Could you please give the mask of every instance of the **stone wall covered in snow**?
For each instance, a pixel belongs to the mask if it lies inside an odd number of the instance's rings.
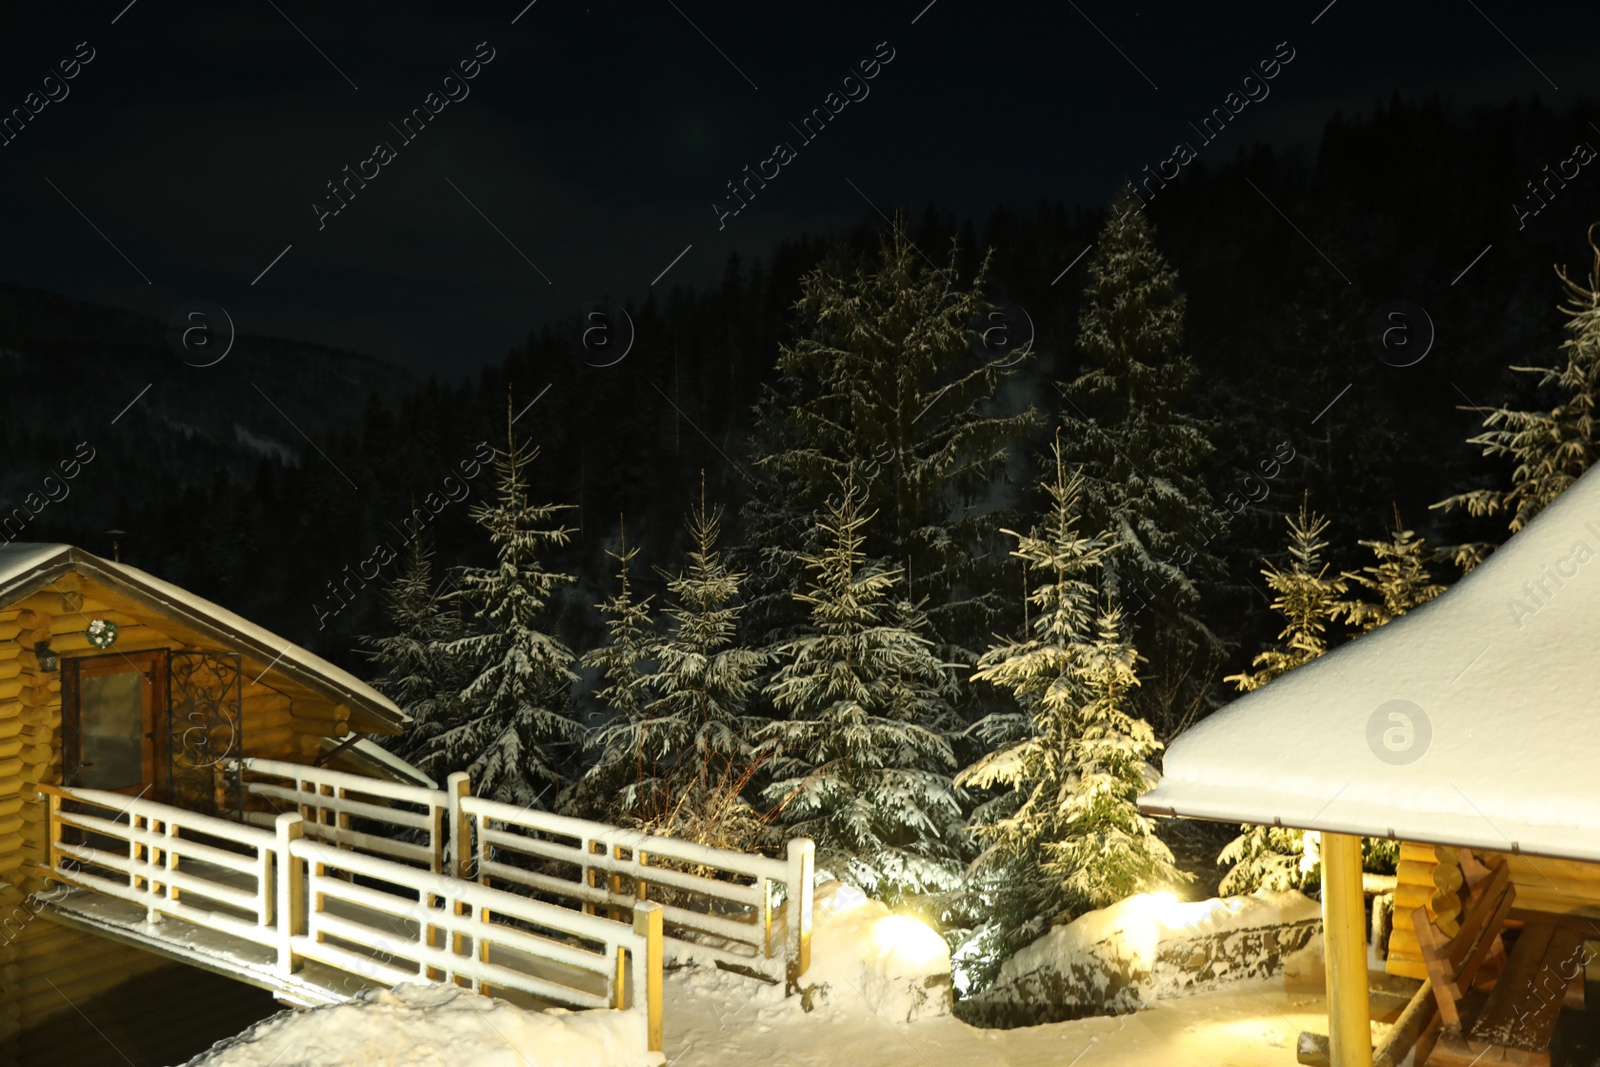
[[[957,1003],[956,1015],[974,1025],[1005,1028],[1134,1011],[1158,999],[1211,988],[1239,979],[1265,977],[1281,971],[1285,957],[1305,946],[1321,930],[1319,903],[1292,890],[1180,904],[1168,894],[1143,894],[1057,927],[1007,961],[993,987]]]

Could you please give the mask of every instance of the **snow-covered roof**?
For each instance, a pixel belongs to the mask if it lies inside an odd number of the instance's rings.
[[[363,737],[350,743],[355,734],[347,734],[343,739],[322,738],[322,750],[328,754],[343,745],[348,745],[341,754],[352,762],[382,777],[406,784],[416,785],[426,789],[437,790],[440,784],[421,769],[384,748],[372,739]]]
[[[1163,779],[1139,804],[1147,812],[1321,830],[1600,861],[1600,603],[1600,471],[1590,471],[1492,556],[1437,599],[1241,697],[1177,738],[1165,753]]]
[[[308,651],[222,607],[130,565],[108,561],[67,544],[0,543],[0,604],[9,604],[51,584],[69,571],[75,571],[233,649],[244,653],[303,685],[397,730],[410,719],[396,704],[359,678]]]

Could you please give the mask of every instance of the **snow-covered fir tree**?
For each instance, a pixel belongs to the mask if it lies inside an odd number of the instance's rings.
[[[902,598],[890,599],[904,580],[900,572],[867,559],[864,530],[871,516],[863,512],[861,488],[847,474],[820,523],[824,552],[801,557],[813,576],[809,589],[797,596],[811,608],[809,630],[777,650],[782,664],[767,693],[781,715],[756,734],[771,780],[764,793],[785,836],[806,835],[816,840],[818,870],[880,897],[948,890],[958,882],[963,863],[964,835],[960,797],[950,775],[956,765],[949,736],[956,723],[951,701],[956,691],[954,670],[936,656],[923,613]]]
[[[1328,629],[1340,616],[1342,599],[1349,587],[1343,575],[1329,575],[1330,566],[1323,557],[1329,543],[1323,537],[1330,525],[1327,519],[1310,510],[1308,498],[1303,500],[1297,516],[1285,516],[1289,531],[1288,548],[1289,566],[1285,569],[1267,561],[1260,572],[1275,597],[1270,606],[1286,620],[1276,645],[1253,657],[1255,670],[1228,676],[1225,680],[1234,684],[1240,692],[1250,692],[1294,668],[1324,653],[1328,647]]]
[[[1561,309],[1566,318],[1565,365],[1556,367],[1511,366],[1516,373],[1538,376],[1538,390],[1554,392],[1554,406],[1544,410],[1524,410],[1507,407],[1465,409],[1484,413],[1482,433],[1468,440],[1490,457],[1506,457],[1514,462],[1509,490],[1481,489],[1455,495],[1433,506],[1446,509],[1465,508],[1471,516],[1507,515],[1510,532],[1519,531],[1592,465],[1600,448],[1596,435],[1596,407],[1600,397],[1600,250],[1591,226],[1589,239],[1594,258],[1587,284],[1572,280],[1563,266],[1555,269],[1567,296]],[[1488,549],[1473,544],[1458,552],[1458,562],[1469,566]]]
[[[1080,533],[1081,476],[1069,476],[1058,439],[1052,477],[1043,484],[1051,503],[1042,527],[1026,535],[1007,531],[1017,542],[1013,552],[1038,583],[1025,597],[1025,637],[992,645],[972,677],[1007,691],[1012,708],[986,717],[972,728],[993,750],[958,776],[957,784],[999,792],[974,811],[973,830],[986,847],[970,869],[954,910],[958,921],[975,923],[956,955],[966,985],[983,985],[1006,957],[1045,931],[1052,921],[1180,880],[1171,854],[1135,801],[1157,778],[1151,762],[1161,747],[1148,724],[1128,714],[1129,694],[1136,684],[1137,653],[1123,635],[1119,611],[1102,607],[1101,574],[1110,548],[1106,539]]]
[[[545,629],[549,605],[559,586],[573,581],[572,575],[546,570],[541,557],[568,542],[573,531],[555,522],[567,505],[530,503],[525,471],[538,451],[515,441],[508,402],[508,446],[495,455],[498,490],[496,501],[474,505],[469,516],[486,531],[498,557],[495,566],[462,568],[457,575],[457,596],[469,612],[470,634],[444,644],[443,651],[472,676],[461,692],[458,718],[429,741],[425,754],[433,766],[470,773],[476,793],[516,804],[550,806],[564,780],[563,763],[583,732],[572,705],[573,653]]]
[[[647,679],[652,670],[651,650],[656,640],[651,611],[652,596],[638,597],[633,588],[631,568],[639,547],[628,548],[624,526],[619,521],[619,548],[606,554],[617,561],[618,591],[596,607],[605,619],[607,642],[585,653],[580,661],[583,668],[599,671],[599,685],[593,695],[610,719],[590,735],[593,762],[584,777],[584,796],[571,799],[587,814],[599,815],[616,800],[619,790],[630,790],[646,777],[641,740],[630,727],[644,722],[653,694]],[[623,807],[631,806],[636,798],[626,793],[619,800]]]
[[[776,381],[757,408],[755,489],[743,515],[747,541],[740,558],[753,575],[751,643],[762,644],[791,636],[805,623],[794,597],[806,580],[799,553],[818,554],[810,513],[852,470],[866,509],[876,513],[874,529],[880,556],[902,570],[906,598],[928,602],[933,625],[946,644],[940,652],[973,661],[1003,605],[996,569],[1004,562],[993,501],[1006,469],[1007,453],[1035,424],[1034,410],[1010,411],[996,397],[1009,368],[973,356],[971,328],[986,310],[987,259],[969,283],[960,282],[955,247],[942,267],[935,267],[906,235],[897,217],[871,264],[853,264],[838,255],[804,277],[796,306],[798,339],[780,347]]]
[[[1345,620],[1362,633],[1369,632],[1442,593],[1447,586],[1433,582],[1428,566],[1430,553],[1426,540],[1403,527],[1396,509],[1394,529],[1388,541],[1359,541],[1374,554],[1376,562],[1355,572],[1345,572],[1342,577],[1348,582],[1367,591],[1368,599],[1354,599],[1339,605]]]
[[[620,793],[620,814],[651,830],[725,847],[752,846],[761,822],[740,797],[754,764],[751,736],[755,724],[745,709],[757,687],[756,676],[767,657],[737,644],[741,586],[746,576],[730,567],[719,547],[722,510],[707,507],[703,496],[686,523],[690,540],[689,565],[668,581],[667,632],[640,648],[655,668],[636,679],[628,710],[597,736],[603,751],[636,762],[636,776]],[[613,644],[621,615],[614,615]]]
[[[1328,632],[1341,613],[1348,585],[1343,576],[1329,574],[1330,565],[1323,558],[1329,521],[1309,510],[1309,500],[1303,500],[1297,516],[1286,516],[1289,532],[1287,569],[1268,562],[1260,572],[1275,596],[1271,606],[1286,620],[1276,646],[1259,653],[1252,662],[1256,670],[1226,677],[1242,692],[1248,692],[1323,654],[1328,649]],[[1296,829],[1245,824],[1240,835],[1222,849],[1217,862],[1233,866],[1220,884],[1223,895],[1244,894],[1260,887],[1275,890],[1309,887],[1319,879],[1316,838]]]
[[[1187,412],[1186,399],[1198,371],[1183,350],[1185,300],[1175,271],[1156,247],[1152,225],[1124,191],[1096,242],[1078,340],[1084,368],[1076,379],[1059,384],[1063,398],[1062,421],[1070,461],[1084,473],[1083,507],[1087,529],[1109,530],[1116,546],[1104,568],[1106,592],[1126,609],[1135,641],[1150,665],[1135,706],[1165,735],[1216,705],[1212,679],[1223,654],[1223,643],[1199,617],[1203,589],[1218,579],[1223,567],[1208,545],[1221,516],[1201,475],[1212,451],[1207,426]]]
[[[377,667],[376,687],[413,718],[405,733],[384,743],[403,759],[416,760],[452,717],[455,693],[459,686],[451,683],[449,658],[442,654],[442,644],[457,635],[459,618],[449,610],[433,583],[433,552],[425,533],[413,539],[403,558],[402,567],[383,591],[388,634],[361,638],[363,653]]]

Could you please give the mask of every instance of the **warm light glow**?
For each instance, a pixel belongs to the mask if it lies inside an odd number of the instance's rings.
[[[1192,903],[1180,902],[1175,893],[1167,890],[1143,895],[1140,899],[1141,909],[1145,915],[1167,928],[1182,928],[1195,924],[1211,912],[1206,902]]]
[[[818,917],[852,910],[865,904],[868,898],[862,891],[855,887],[845,884],[838,884],[824,897],[819,897],[814,906],[814,912]]]
[[[873,923],[871,934],[873,947],[879,956],[893,953],[912,965],[923,965],[933,962],[947,953],[948,949],[942,937],[923,922],[907,916],[888,915]]]

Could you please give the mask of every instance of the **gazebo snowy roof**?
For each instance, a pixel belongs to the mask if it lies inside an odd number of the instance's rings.
[[[1600,861],[1600,471],[1590,471],[1473,572],[1436,599],[1242,697],[1175,739],[1164,756],[1162,781],[1139,802],[1146,812],[1272,825]]]
[[[38,590],[47,588],[72,570],[188,628],[192,632],[235,649],[327,699],[348,705],[353,712],[352,726],[368,732],[399,733],[410,719],[396,704],[360,679],[310,652],[216,604],[127,564],[109,561],[67,544],[19,543],[0,544],[0,604],[9,604]]]

